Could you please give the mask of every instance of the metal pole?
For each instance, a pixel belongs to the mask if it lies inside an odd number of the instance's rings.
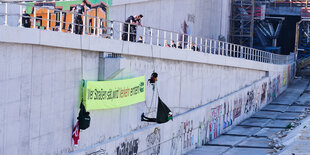
[[[203,41],[201,37],[200,39],[200,49],[202,53],[203,49],[203,45],[202,47]]]
[[[4,25],[7,26],[8,26],[8,21],[7,23],[8,17],[7,18],[8,14],[8,4],[7,3],[3,3],[5,4],[5,18]]]
[[[128,23],[128,26],[127,33],[128,31],[127,36],[127,41],[130,41],[130,23]]]
[[[166,31],[164,31],[164,41],[166,41]],[[164,46],[165,46],[165,45],[164,44]]]
[[[143,35],[142,42],[144,45],[145,41],[145,37],[146,29],[147,28],[143,27]]]
[[[22,16],[23,14],[22,5],[20,5],[20,14],[19,19],[20,23],[19,21],[19,27],[22,27]]]
[[[72,12],[72,18],[71,29],[71,33],[74,33],[75,28],[74,19],[74,14]]]
[[[157,46],[159,46],[159,36],[160,32],[161,31],[157,30]]]
[[[118,40],[122,40],[122,32],[123,34],[122,29],[122,24],[124,23],[120,23],[120,32],[119,30],[120,34],[120,39]]]
[[[153,37],[152,39],[153,35],[152,28],[150,30],[151,39],[150,37],[150,45],[152,45],[152,43]]]
[[[34,12],[33,23],[33,27],[35,30],[36,26],[36,7],[34,7]]]
[[[83,27],[83,35],[87,34],[86,33],[86,16],[84,14],[83,19],[83,25],[82,23]]]
[[[205,41],[205,53],[207,53],[207,48],[208,50],[207,44],[208,46],[207,38]]]
[[[198,37],[195,37],[195,43],[196,47],[195,45],[195,51],[199,51],[196,49],[198,49],[197,38]]]
[[[185,44],[184,41],[185,43],[185,37],[183,33],[182,36],[182,45],[183,43],[182,47],[184,50],[185,48],[184,49]]]
[[[60,23],[59,32],[61,32],[63,23],[61,22],[63,22],[62,17],[62,11],[60,11]]]
[[[212,42],[214,41],[210,40],[210,53],[212,53]]]
[[[97,36],[99,37],[100,23],[100,19],[101,18],[97,17],[96,24],[96,31],[97,29],[96,33],[97,31]],[[111,25],[113,30],[113,23]],[[110,37],[113,38],[113,35]],[[108,32],[108,29],[107,30]]]
[[[47,22],[46,20],[47,24],[46,29],[49,30],[50,17],[49,13],[49,9],[47,9]],[[71,29],[72,31],[72,26]]]
[[[256,1],[252,0],[252,13],[251,17],[252,17],[251,21],[250,34],[251,38],[250,39],[250,47],[253,47],[254,31],[254,17],[255,9],[254,11],[255,7],[255,2]]]

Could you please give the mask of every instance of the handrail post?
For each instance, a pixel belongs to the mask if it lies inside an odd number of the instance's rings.
[[[199,51],[196,49],[198,49],[197,38],[196,36],[195,39],[195,51]]]
[[[207,52],[208,46],[207,48],[208,44],[208,40],[206,38],[205,41],[205,53],[207,53]]]
[[[60,33],[62,29],[62,23],[63,25],[62,20],[63,22],[62,17],[62,11],[60,11],[60,20],[59,18],[60,22],[59,31]]]
[[[166,41],[166,31],[164,31],[164,41]],[[164,46],[165,46],[165,45],[164,44]]]
[[[157,44],[155,45],[159,46],[159,38],[160,32],[158,28],[157,33]]]
[[[49,31],[49,26],[50,20],[49,9],[47,9],[47,22],[46,20],[47,23],[46,30]],[[73,27],[71,27],[71,30],[73,30]]]
[[[34,7],[34,11],[33,22],[33,27],[35,30],[36,26],[36,7]]]
[[[228,43],[225,44],[225,50],[226,48],[225,52],[225,56],[228,56]]]
[[[120,36],[119,40],[122,40],[122,32],[123,34],[122,25],[124,23],[120,23],[120,32],[119,30],[120,33],[119,38]]]
[[[85,35],[86,33],[86,16],[84,14],[83,19],[83,25],[82,23],[83,27],[83,33],[81,34]]]
[[[4,25],[7,26],[8,26],[8,20],[7,22],[8,18],[8,3],[4,3],[5,5],[5,18]]]
[[[218,55],[222,55],[221,42],[222,41],[218,41]]]
[[[170,42],[172,42],[172,40],[173,36],[172,38],[173,33],[171,31],[170,36]],[[171,46],[172,46],[172,45],[171,44]]]
[[[100,23],[100,18],[99,17],[95,17],[97,18],[96,21],[96,27],[95,30],[96,28],[97,37],[99,37]],[[113,29],[113,22],[111,25]],[[113,38],[113,35],[111,35],[111,38]],[[107,33],[108,31],[108,26],[107,28]]]
[[[145,39],[146,27],[143,27],[143,36],[142,43],[144,44],[145,43]]]
[[[22,18],[23,14],[22,5],[18,6],[20,7],[19,18],[20,23],[19,21],[19,27],[22,27]]]
[[[74,18],[75,14],[73,12],[72,14],[72,18],[71,29],[71,33],[74,33],[75,27],[74,21],[75,23]]]
[[[130,25],[131,27],[130,23],[128,23],[127,34],[127,41],[130,41]]]
[[[203,40],[204,39],[200,38],[200,48],[201,52],[203,52],[203,48],[202,43],[203,45]]]
[[[185,49],[184,45],[185,47],[185,36],[186,35],[182,34],[182,48]]]
[[[192,36],[190,36],[189,44],[188,48],[191,49],[192,43]]]
[[[210,54],[213,54],[212,49],[213,43],[212,45],[213,40],[210,40]]]
[[[151,34],[150,41],[150,45],[152,45],[153,37],[152,27],[151,29],[150,27],[150,36]]]
[[[175,44],[176,42],[178,44],[179,40],[179,34],[178,32],[175,40],[176,40]],[[177,48],[178,48],[178,47],[175,47]],[[179,45],[176,45],[177,46]]]

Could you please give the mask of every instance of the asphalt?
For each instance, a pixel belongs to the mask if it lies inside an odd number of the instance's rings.
[[[309,82],[308,78],[299,78],[292,81],[289,86],[279,97],[259,111],[252,115],[252,116],[219,137],[209,142],[205,145],[197,148],[187,153],[189,155],[203,155],[207,154],[218,155],[232,155],[236,154],[241,155],[262,155],[274,153],[274,146],[272,145],[272,141],[270,137],[281,131],[284,131],[287,126],[297,119],[299,119],[302,114],[306,112],[307,108],[310,108],[310,89]],[[309,122],[309,129],[310,127],[310,120]],[[310,136],[310,130],[309,132],[309,138]]]

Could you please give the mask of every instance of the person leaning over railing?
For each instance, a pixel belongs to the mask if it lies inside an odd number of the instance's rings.
[[[85,7],[85,1],[83,0],[81,4],[80,5],[76,5],[75,9],[74,7],[73,10],[74,14],[75,12],[74,23],[74,33],[77,34],[82,34],[83,32],[83,24],[82,15],[85,15],[86,10]]]
[[[123,29],[122,40],[127,41],[128,41],[128,26],[127,22],[128,23],[130,24],[130,28],[129,33],[130,33],[129,37],[129,41],[134,42],[136,42],[136,25],[142,26],[141,21],[141,20],[143,17],[142,13],[141,15],[129,16],[125,22],[126,22],[123,27]]]

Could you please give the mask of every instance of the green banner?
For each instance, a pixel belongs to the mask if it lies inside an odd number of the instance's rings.
[[[141,102],[145,101],[145,76],[135,78],[123,80],[107,81],[86,81],[86,85],[84,87],[84,102],[87,110],[109,109],[113,108],[117,108],[127,106]]]

